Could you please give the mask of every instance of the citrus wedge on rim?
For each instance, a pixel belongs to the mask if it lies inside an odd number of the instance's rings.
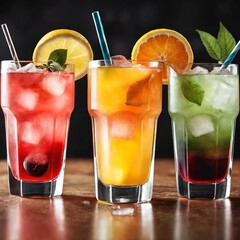
[[[75,65],[75,80],[79,79],[86,75],[88,67],[88,62],[93,59],[93,52],[91,47],[88,41],[84,36],[77,32],[73,30],[67,29],[56,29],[46,34],[40,39],[35,48],[33,54],[33,61],[47,61],[50,54],[53,50],[60,49],[67,49],[67,58],[66,63],[73,64]]]
[[[181,72],[186,71],[189,65],[186,64],[193,62],[193,52],[191,47],[189,43],[185,37],[177,31],[169,29],[162,28],[158,29],[152,30],[143,35],[135,44],[132,50],[131,56],[132,60],[155,60],[163,62],[163,63],[172,65],[177,72]],[[168,74],[166,64],[163,69],[163,84],[168,84]],[[179,65],[176,63],[182,63]]]

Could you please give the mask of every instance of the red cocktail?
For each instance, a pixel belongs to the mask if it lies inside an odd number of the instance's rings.
[[[51,72],[45,69],[38,69],[31,63],[24,67],[21,71],[12,69],[9,64],[13,65],[13,61],[2,61],[1,86],[1,105],[5,116],[6,126],[7,151],[9,170],[9,174],[13,177],[10,181],[10,187],[13,182],[43,183],[57,180],[64,167],[67,140],[69,123],[70,116],[74,106],[74,73],[73,68],[69,70]],[[38,194],[41,195],[40,189]]]

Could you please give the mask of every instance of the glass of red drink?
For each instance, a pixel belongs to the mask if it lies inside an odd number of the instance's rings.
[[[4,113],[6,130],[7,159],[8,163],[9,183],[10,194],[22,196],[53,196],[62,195],[67,141],[70,117],[74,107],[74,65],[68,64],[63,71],[50,71],[36,67],[39,63],[35,63],[28,61],[20,61],[21,68],[17,68],[16,62],[9,60],[1,62],[1,107]]]

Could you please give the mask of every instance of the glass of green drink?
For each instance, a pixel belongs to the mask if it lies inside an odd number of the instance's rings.
[[[222,69],[220,64],[208,63],[195,63],[187,66],[187,71],[180,74],[170,67],[169,78],[169,111],[172,121],[172,127],[174,147],[174,156],[175,160],[177,189],[179,196],[191,198],[209,198],[216,199],[229,197],[230,193],[232,163],[233,159],[233,153],[235,126],[236,118],[239,112],[239,83],[238,66],[234,64],[229,65],[226,69]]]

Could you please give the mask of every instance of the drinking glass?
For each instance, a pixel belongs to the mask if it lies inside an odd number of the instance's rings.
[[[113,203],[142,202],[150,201],[152,196],[155,150],[155,143],[157,123],[162,107],[162,66],[160,62],[141,61],[116,61],[112,62],[103,60],[94,60],[89,63],[88,80],[88,110],[92,120],[93,142],[96,198],[99,200]]]
[[[52,72],[35,67],[43,63],[35,63],[27,61],[20,61],[21,68],[16,67],[18,63],[10,60],[1,62],[1,106],[5,116],[6,136],[7,151],[8,175],[10,194],[22,196],[53,196],[62,194],[64,176],[65,158],[70,116],[74,106],[74,65],[67,65],[65,70]]]
[[[183,197],[194,198],[207,198],[216,199],[229,197],[230,193],[232,164],[234,152],[233,151],[236,118],[239,112],[239,85],[238,66],[233,64],[229,65],[226,69],[221,69],[221,64],[207,63],[194,63],[186,66],[187,71],[183,73],[177,73],[178,66],[170,67],[169,80],[169,111],[172,121],[172,126],[176,174],[177,190],[179,195]]]

